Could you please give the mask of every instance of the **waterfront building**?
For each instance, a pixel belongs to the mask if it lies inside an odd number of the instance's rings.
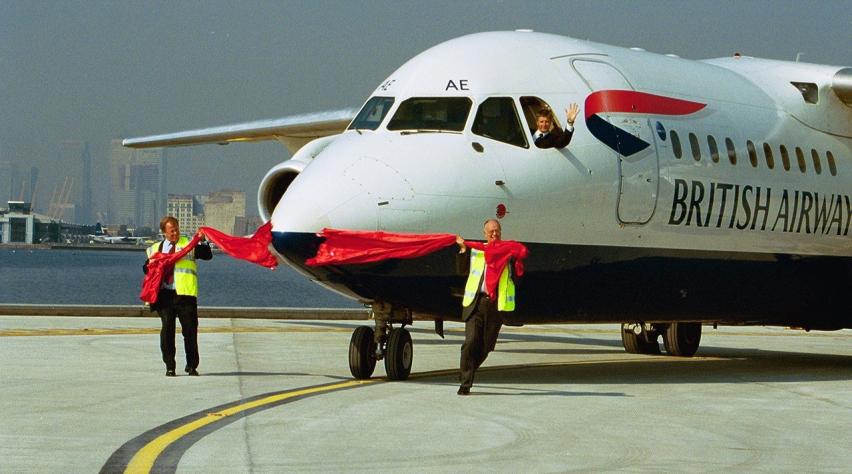
[[[167,210],[166,214],[173,216],[178,219],[182,233],[188,235],[192,235],[197,231],[199,227],[205,225],[205,218],[199,201],[194,195],[176,194],[168,194],[167,201]]]
[[[221,231],[231,234],[235,234],[235,219],[239,217],[245,217],[245,207],[246,203],[245,192],[233,190],[222,190],[210,193],[204,205],[204,217],[205,225],[209,226]]]
[[[8,207],[0,210],[0,244],[22,244],[72,242],[81,240],[92,231],[90,228],[73,224],[60,222],[45,215],[33,212],[32,205],[29,201],[8,201]]]
[[[248,216],[244,217],[235,217],[234,235],[245,236],[253,234],[257,228],[261,226],[263,222],[260,216]]]

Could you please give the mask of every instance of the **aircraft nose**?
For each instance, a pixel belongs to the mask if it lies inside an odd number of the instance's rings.
[[[317,232],[326,227],[332,227],[327,211],[321,207],[321,196],[310,196],[308,192],[298,192],[289,188],[276,207],[271,218],[274,231],[293,232],[306,232],[310,233]]]
[[[381,160],[366,156],[361,156],[347,161],[324,158],[312,163],[294,180],[277,205],[272,216],[274,230],[285,232],[304,232],[315,233],[326,227],[359,230],[377,230],[379,208],[389,202],[410,200],[414,198],[414,190],[410,182],[397,170]]]
[[[414,188],[402,173],[385,161],[363,155],[344,170],[344,176],[361,186],[364,192],[378,202],[392,200],[402,201],[414,199]]]

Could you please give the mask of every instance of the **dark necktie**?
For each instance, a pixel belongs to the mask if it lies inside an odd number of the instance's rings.
[[[174,265],[173,265],[171,266],[170,266],[166,274],[166,275],[165,279],[168,285],[172,285],[174,281]],[[173,254],[175,253],[176,243],[172,243],[171,247],[167,253],[169,254]]]

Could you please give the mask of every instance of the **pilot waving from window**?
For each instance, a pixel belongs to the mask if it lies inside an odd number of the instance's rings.
[[[570,143],[574,129],[573,125],[579,111],[579,105],[573,102],[566,110],[567,120],[566,128],[564,131],[558,126],[553,123],[550,109],[544,108],[538,111],[536,115],[536,123],[537,129],[533,135],[533,141],[538,148],[556,148],[560,149],[565,147]]]

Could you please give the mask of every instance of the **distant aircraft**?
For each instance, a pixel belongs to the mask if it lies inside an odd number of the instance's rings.
[[[139,148],[278,139],[295,154],[270,170],[259,185],[258,204],[262,218],[273,220],[275,249],[289,264],[318,283],[371,306],[376,326],[357,328],[350,343],[349,367],[356,378],[368,378],[381,358],[391,379],[407,378],[414,348],[405,326],[420,318],[433,319],[440,334],[443,320],[458,320],[465,275],[456,270],[454,248],[414,260],[395,260],[374,264],[312,268],[303,263],[316,252],[322,228],[453,233],[472,239],[481,238],[482,221],[495,215],[503,224],[505,238],[524,242],[531,250],[516,312],[506,316],[506,324],[565,323],[620,323],[624,348],[631,353],[658,354],[661,335],[667,355],[690,356],[699,348],[702,325],[774,325],[829,330],[852,327],[852,310],[842,301],[852,281],[852,68],[740,56],[698,61],[528,31],[477,33],[438,44],[408,61],[382,82],[361,108],[124,140],[124,146]],[[579,102],[584,120],[578,120],[572,143],[565,150],[539,149],[531,143],[536,110],[550,107],[562,121],[566,106]]]
[[[110,236],[103,228],[99,221],[96,225],[94,234],[88,234],[87,236],[89,239],[90,243],[124,244],[139,245],[143,245],[147,240],[143,237],[123,236]]]

